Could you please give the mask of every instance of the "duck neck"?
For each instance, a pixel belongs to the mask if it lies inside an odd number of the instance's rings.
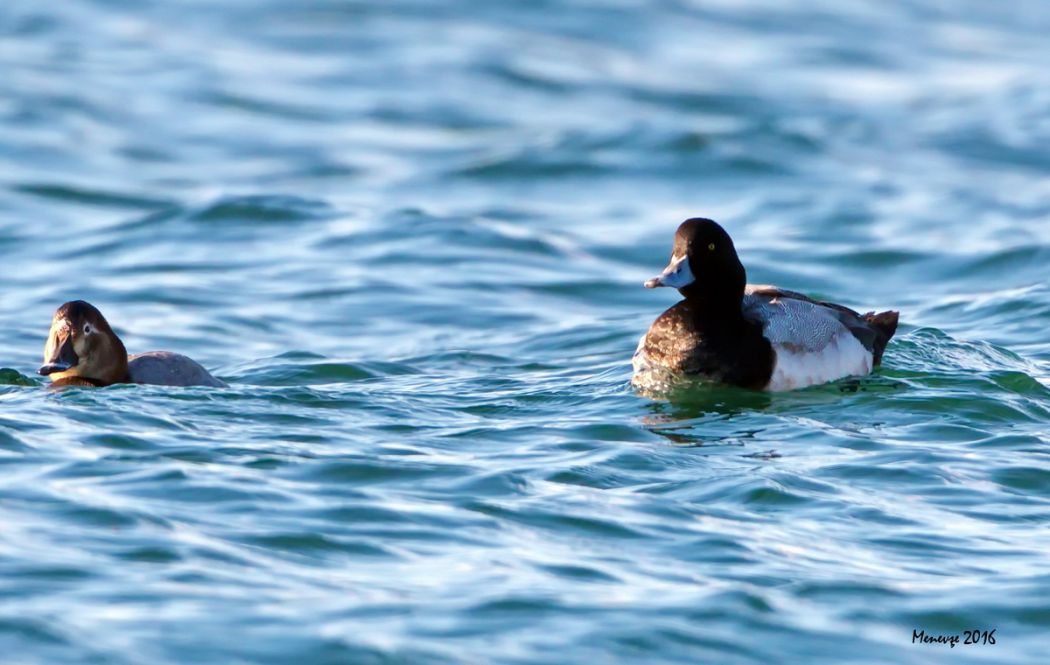
[[[112,362],[101,374],[98,379],[107,385],[111,385],[115,383],[130,383],[130,378],[127,351],[121,340],[114,335],[113,337]]]
[[[742,303],[745,291],[746,275],[743,266],[738,263],[733,269],[722,273],[717,281],[698,280],[679,291],[690,304],[692,309],[702,318],[732,328],[745,323],[742,310]]]
[[[708,335],[713,335],[717,337],[738,337],[747,324],[742,312],[742,304],[741,299],[700,297],[687,298],[694,316]]]

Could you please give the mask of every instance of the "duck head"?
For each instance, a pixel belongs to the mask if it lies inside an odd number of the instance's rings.
[[[44,352],[43,365],[38,369],[38,374],[50,376],[53,382],[64,380],[79,380],[89,384],[102,385],[125,382],[128,375],[128,366],[126,349],[99,310],[87,302],[78,300],[65,303],[55,311]]]
[[[739,305],[744,293],[746,282],[746,272],[738,257],[732,239],[722,227],[712,220],[704,218],[691,218],[682,223],[676,231],[671,261],[661,274],[648,280],[643,284],[646,288],[669,287],[676,288],[685,298],[717,304]]]

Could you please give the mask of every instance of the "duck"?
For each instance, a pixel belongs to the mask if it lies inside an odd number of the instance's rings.
[[[44,352],[43,364],[38,370],[38,374],[51,377],[53,387],[101,387],[125,383],[173,386],[195,386],[226,387],[225,383],[211,375],[204,367],[187,356],[165,351],[147,352],[129,356],[123,343],[115,333],[106,319],[96,307],[82,300],[75,300],[62,304],[54,314]]]
[[[776,286],[747,284],[746,273],[729,234],[714,220],[699,217],[685,220],[675,232],[671,260],[661,274],[644,282],[646,288],[668,287],[677,289],[684,299],[660,314],[641,339],[634,354],[632,384],[639,389],[661,390],[682,379],[698,379],[763,391],[786,391],[869,374],[878,366],[899,322],[899,311],[859,313],[842,305],[818,300]]]

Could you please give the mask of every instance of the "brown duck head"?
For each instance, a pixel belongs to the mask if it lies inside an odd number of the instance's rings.
[[[85,301],[71,301],[60,306],[54,314],[50,331],[44,351],[44,363],[38,370],[39,374],[50,376],[54,383],[104,386],[128,381],[128,365],[126,349],[99,310]]]

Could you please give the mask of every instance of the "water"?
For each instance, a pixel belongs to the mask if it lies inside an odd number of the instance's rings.
[[[5,663],[883,663],[1043,663],[1050,618],[1050,289],[1049,10],[1045,3],[717,2],[379,2],[14,0],[0,16],[0,325],[5,332],[0,377],[0,641]],[[627,386],[634,343],[675,294],[640,287],[667,262],[674,227],[693,214],[720,219],[734,236],[750,277],[865,309],[901,309],[903,324],[876,378],[776,396],[713,387],[652,401]],[[222,391],[129,386],[49,394],[35,375],[53,309],[73,297],[98,304],[133,352],[167,348],[192,355],[232,385]],[[912,630],[959,635],[966,629],[996,630],[996,645],[912,644]]]

